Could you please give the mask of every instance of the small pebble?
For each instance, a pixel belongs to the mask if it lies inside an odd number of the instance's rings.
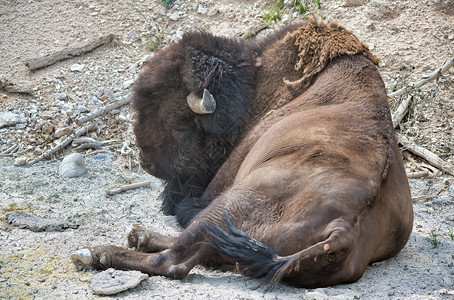
[[[55,138],[59,138],[63,136],[69,135],[72,131],[71,127],[64,127],[56,129],[56,130],[54,134]]]
[[[200,6],[199,5],[197,12],[197,13],[205,15],[206,13],[207,15],[207,8]]]
[[[70,70],[74,72],[80,72],[84,69],[85,65],[86,64],[74,64],[70,66]]]
[[[168,18],[173,21],[177,21],[180,17],[179,13],[177,12],[174,13]]]
[[[15,165],[13,166],[20,166],[25,165],[27,161],[27,157],[25,156],[20,156],[15,159],[13,164]]]
[[[24,117],[14,113],[10,112],[0,112],[0,128],[14,126],[19,123],[25,123],[26,121],[26,119]]]
[[[87,171],[84,158],[81,154],[77,153],[73,153],[64,158],[60,164],[59,169],[59,173],[61,177],[66,178],[71,178],[80,176],[86,173]]]

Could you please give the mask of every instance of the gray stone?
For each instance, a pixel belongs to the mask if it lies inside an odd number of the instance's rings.
[[[59,93],[61,94],[56,94],[54,98],[55,98],[56,101],[64,101],[68,100],[67,94],[63,93]]]
[[[217,8],[215,8],[211,9],[208,13],[208,16],[214,16],[219,12]]]
[[[16,166],[20,166],[25,165],[27,161],[27,157],[25,156],[20,156],[15,159],[13,164]]]
[[[203,7],[199,5],[197,12],[198,13],[203,15],[207,14],[207,8]]]
[[[85,64],[74,64],[70,66],[70,70],[74,72],[80,72],[85,68]]]
[[[71,178],[80,176],[86,173],[87,171],[84,158],[81,154],[77,153],[74,153],[69,155],[63,159],[59,166],[59,174],[64,178]]]
[[[125,271],[117,270],[110,268],[106,270],[97,274],[92,278],[91,283],[91,288],[94,294],[103,295],[111,295],[119,293],[135,287],[150,276],[147,275],[138,271]]]
[[[26,119],[22,116],[21,115],[10,112],[0,112],[0,128],[14,126],[19,123],[26,123]]]
[[[325,293],[323,289],[315,289],[314,291],[308,292],[304,295],[304,299],[311,300],[328,300],[329,298],[329,296]]]
[[[69,135],[72,131],[72,128],[70,127],[61,127],[56,129],[54,134],[55,138],[59,138],[63,136]]]
[[[103,153],[99,153],[95,155],[92,159],[95,161],[105,162],[110,163],[112,160],[111,156],[107,154]]]
[[[126,89],[130,88],[134,81],[133,79],[129,80],[128,80],[123,83],[123,88]]]
[[[42,231],[53,232],[58,231],[62,231],[69,228],[76,228],[79,226],[70,224],[64,220],[56,219],[48,219],[29,214],[21,210],[11,211],[6,213],[6,216],[9,223],[22,229],[28,229],[37,232]]]
[[[61,109],[62,113],[67,113],[73,110],[74,106],[74,104],[70,103],[65,103],[61,105]]]
[[[169,16],[169,19],[173,21],[177,21],[180,17],[179,13],[177,12],[173,13],[173,14]]]

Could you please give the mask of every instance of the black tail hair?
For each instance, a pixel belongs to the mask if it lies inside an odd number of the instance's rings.
[[[252,238],[242,231],[236,228],[232,223],[225,210],[222,210],[229,229],[232,233],[228,233],[215,224],[211,223],[205,224],[205,229],[211,237],[212,246],[216,249],[219,254],[233,263],[236,262],[238,271],[242,274],[256,278],[265,277],[264,283],[259,285],[268,284],[268,290],[273,289],[276,284],[285,276],[285,271],[289,265],[293,263],[292,257],[279,257],[272,248]]]

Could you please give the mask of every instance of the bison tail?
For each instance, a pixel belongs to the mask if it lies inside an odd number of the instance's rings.
[[[236,264],[237,270],[241,274],[256,278],[260,278],[264,277],[264,282],[260,285],[268,284],[268,289],[272,289],[285,275],[288,271],[293,269],[298,258],[293,256],[282,257],[278,256],[272,248],[252,238],[242,231],[236,228],[232,223],[226,212],[227,211],[223,211],[230,233],[223,230],[218,226],[212,223],[205,224],[205,228],[211,239],[211,244],[221,256]]]

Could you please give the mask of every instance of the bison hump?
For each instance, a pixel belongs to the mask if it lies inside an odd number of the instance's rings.
[[[302,77],[295,81],[284,80],[288,86],[296,87],[305,86],[311,83],[312,79],[328,65],[335,58],[346,55],[355,55],[362,54],[378,66],[379,59],[370,52],[367,45],[362,42],[350,31],[335,23],[326,24],[319,23],[314,16],[310,21],[296,30],[285,38],[285,42],[296,46],[299,58],[295,66],[295,70],[302,71]]]

